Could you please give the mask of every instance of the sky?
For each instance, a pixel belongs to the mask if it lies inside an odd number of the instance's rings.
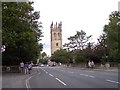
[[[108,23],[109,21],[109,13],[110,15],[112,11],[117,11],[118,9],[118,3],[120,0],[32,0],[34,1],[34,5],[33,6],[35,10],[36,11],[40,11],[40,17],[39,21],[43,22],[42,23],[43,28],[42,31],[44,36],[42,39],[41,43],[43,43],[43,51],[47,53],[47,55],[51,55],[50,35],[50,26],[53,20],[54,25],[56,22],[60,23],[58,22],[62,21],[62,44],[66,43],[68,42],[67,38],[76,34],[76,31],[81,31],[81,30],[85,31],[88,36],[91,35],[92,35],[92,39],[89,41],[93,42],[97,42],[97,38],[99,38],[100,34],[102,34],[103,29],[104,25]]]

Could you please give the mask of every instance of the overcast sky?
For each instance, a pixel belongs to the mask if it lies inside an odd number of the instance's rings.
[[[99,37],[102,32],[104,25],[108,23],[109,15],[112,11],[117,11],[118,9],[118,4],[119,0],[33,0],[34,2],[34,7],[35,11],[40,11],[40,20],[43,24],[43,33],[44,37],[42,39],[41,43],[45,44],[44,45],[44,47],[43,51],[47,53],[49,55],[51,55],[50,42],[50,25],[53,20],[54,25],[57,21],[58,22],[62,21],[62,34],[63,44],[67,42],[68,42],[67,38],[76,34],[76,31],[84,30],[87,34],[88,35],[92,35],[92,40],[90,41],[96,42],[98,37]]]

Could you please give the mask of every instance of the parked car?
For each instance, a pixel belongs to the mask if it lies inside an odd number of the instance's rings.
[[[42,67],[44,67],[44,64],[39,65]]]
[[[34,64],[31,66],[35,67],[39,65],[38,64]]]

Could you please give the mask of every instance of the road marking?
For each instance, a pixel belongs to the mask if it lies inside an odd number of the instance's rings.
[[[60,79],[56,78],[56,80],[57,80],[61,83],[66,86],[66,84],[62,81]]]
[[[30,89],[29,81],[32,77],[33,76],[29,77],[26,81],[26,85],[27,89]]]
[[[51,74],[48,74],[53,77],[55,77]]]
[[[120,82],[110,80],[106,80],[106,81],[114,83],[120,84]]]
[[[26,80],[26,88],[29,90],[31,90],[29,82],[30,79],[36,75],[38,74],[35,74],[31,76],[27,79]],[[41,74],[39,71],[38,75]]]
[[[48,72],[45,73],[48,74]]]
[[[84,74],[83,74],[79,74],[83,76],[89,76]]]
[[[88,75],[90,76],[88,77],[95,78],[95,76]]]
[[[85,76],[93,78],[95,78],[95,76],[88,75],[84,74],[80,74],[81,76]]]
[[[41,68],[45,73],[46,71],[45,70]]]

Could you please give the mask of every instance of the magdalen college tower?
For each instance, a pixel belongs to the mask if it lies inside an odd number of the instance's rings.
[[[62,22],[61,22],[57,24],[57,21],[56,24],[53,25],[53,22],[52,22],[50,27],[51,31],[50,30],[51,36],[51,54],[52,54],[57,50],[61,49],[62,47]]]

